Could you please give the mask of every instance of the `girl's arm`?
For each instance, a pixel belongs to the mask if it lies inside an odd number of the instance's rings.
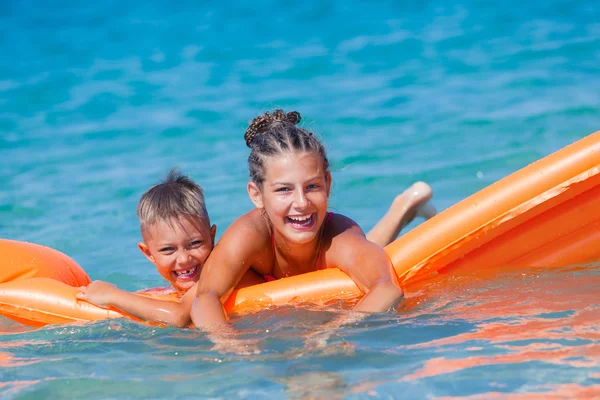
[[[349,275],[365,295],[352,311],[363,311],[361,312],[343,312],[315,332],[308,335],[305,340],[305,345],[307,349],[323,348],[330,337],[343,325],[360,322],[367,315],[363,312],[385,312],[402,297],[403,293],[399,286],[396,274],[387,255],[381,247],[367,240],[361,229],[351,220],[343,216],[335,215],[332,228],[329,232],[332,237],[330,246],[326,253],[326,258],[328,266],[336,266]]]
[[[223,325],[228,321],[221,301],[226,298],[251,266],[255,264],[268,247],[268,234],[265,230],[262,218],[256,212],[251,211],[238,219],[226,230],[206,262],[200,276],[196,296],[191,309],[191,318],[195,326],[199,328],[204,328],[215,325]]]
[[[335,216],[340,218],[337,222],[338,232],[334,234],[326,256],[328,265],[336,266],[349,275],[365,295],[355,307],[354,311],[382,312],[387,311],[403,294],[398,282],[397,276],[388,257],[383,248],[367,240],[361,229],[352,221],[342,216]]]
[[[77,298],[105,308],[115,308],[136,318],[146,321],[155,322],[159,322],[179,327],[186,327],[191,324],[190,311],[196,289],[195,285],[177,302],[155,299],[124,291],[111,284],[101,281],[95,281],[87,286],[80,287],[81,292],[76,294]]]

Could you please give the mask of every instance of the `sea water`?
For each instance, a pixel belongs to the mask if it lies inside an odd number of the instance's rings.
[[[440,211],[532,162],[600,128],[600,8],[596,2],[505,2],[500,5],[480,1],[383,2],[306,1],[302,2],[169,2],[163,1],[45,2],[9,0],[0,3],[0,237],[48,245],[71,256],[95,279],[105,280],[131,291],[165,284],[135,246],[141,240],[134,209],[141,194],[176,165],[204,186],[209,213],[220,234],[238,216],[252,207],[246,192],[248,151],[242,137],[249,120],[265,111],[280,108],[302,112],[303,125],[321,137],[327,146],[334,182],[329,209],[353,217],[367,232],[381,217],[395,196],[416,180],[425,180],[434,188],[434,202]],[[233,320],[241,337],[257,354],[234,354],[218,351],[200,331],[152,327],[125,320],[32,329],[0,317],[0,398],[43,398],[495,398],[598,397],[600,392],[599,264],[593,263],[548,271],[525,265],[521,271],[499,271],[496,279],[479,282],[459,276],[443,276],[401,304],[397,313],[377,314],[333,332],[323,346],[307,347],[304,341],[341,312],[339,308],[284,307]]]

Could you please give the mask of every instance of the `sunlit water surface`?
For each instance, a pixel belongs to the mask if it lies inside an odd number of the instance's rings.
[[[354,218],[366,231],[374,225],[396,194],[418,179],[432,184],[436,206],[441,210],[539,158],[600,129],[600,11],[597,2],[506,2],[499,8],[486,3],[465,1],[402,5],[394,3],[303,2],[171,3],[151,0],[101,3],[4,1],[0,11],[0,237],[46,244],[73,257],[93,278],[109,281],[131,291],[165,284],[135,246],[140,237],[134,210],[140,195],[176,164],[205,187],[209,211],[220,232],[251,205],[245,192],[247,150],[242,138],[247,121],[276,106],[301,111],[306,125],[325,140],[333,169],[334,186],[329,208]],[[600,392],[599,272],[597,263],[546,270],[524,265],[520,270],[497,270],[478,277],[485,265],[440,276],[411,291],[395,313],[374,315],[331,332],[322,346],[305,344],[342,311],[338,303],[324,310],[290,306],[234,320],[249,354],[223,353],[199,331],[147,326],[125,320],[33,329],[0,318],[0,397],[5,398],[309,398],[496,398],[595,398]]]

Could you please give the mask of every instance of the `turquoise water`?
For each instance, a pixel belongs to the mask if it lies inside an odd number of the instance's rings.
[[[47,3],[15,0],[0,5],[0,237],[44,244],[70,255],[95,279],[107,280],[131,291],[164,284],[135,246],[140,237],[134,210],[139,196],[172,166],[178,166],[204,186],[210,215],[221,231],[251,206],[245,191],[247,150],[242,137],[248,120],[276,107],[301,111],[305,124],[325,140],[335,172],[330,208],[352,217],[368,231],[399,192],[418,179],[428,181],[434,189],[436,207],[443,209],[524,166],[600,128],[600,8],[596,2],[505,2],[500,8],[484,2],[429,2],[422,4],[323,2],[242,2],[226,5],[215,2],[172,4],[156,1]],[[199,331],[146,327],[126,320],[33,330],[1,318],[0,393],[2,398],[284,398],[288,397],[379,398],[492,397],[496,395],[592,397],[600,392],[600,346],[597,263],[541,273],[529,268],[522,274],[499,273],[498,280],[477,285],[435,284],[416,306],[395,314],[376,315],[336,332],[326,349],[305,351],[302,339],[337,312],[285,308],[236,320],[241,336],[262,349],[257,356],[219,354]]]

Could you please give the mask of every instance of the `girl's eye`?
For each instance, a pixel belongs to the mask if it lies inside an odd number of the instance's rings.
[[[191,248],[195,248],[201,246],[203,243],[203,241],[197,240],[192,242],[191,242],[189,246]]]
[[[174,248],[170,247],[164,247],[166,248],[162,248],[159,250],[162,254],[163,253],[173,252],[174,250]]]
[[[319,187],[319,185],[317,184],[311,184],[307,186],[307,189],[310,190],[318,189]]]

